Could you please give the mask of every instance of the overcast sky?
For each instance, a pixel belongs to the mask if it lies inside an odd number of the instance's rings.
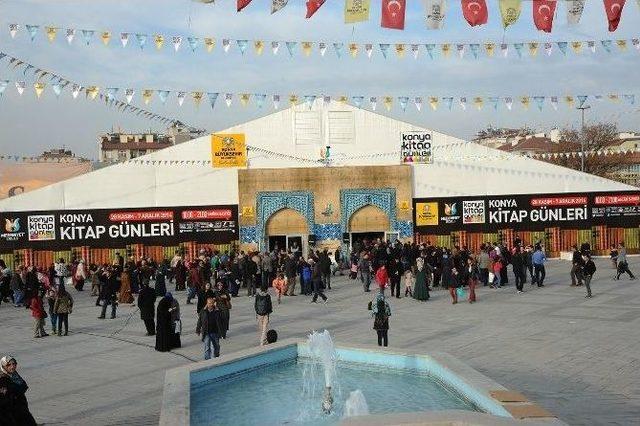
[[[596,55],[585,48],[579,57],[570,51],[563,58],[556,45],[550,58],[542,48],[535,59],[512,51],[505,60],[497,50],[495,58],[473,59],[469,51],[462,60],[454,52],[450,59],[428,59],[424,48],[416,61],[409,52],[401,61],[392,54],[385,61],[375,45],[380,42],[428,43],[459,42],[466,43],[619,39],[639,37],[640,11],[637,2],[627,1],[618,30],[609,34],[602,0],[588,0],[580,25],[568,27],[565,4],[559,2],[552,34],[537,32],[532,21],[531,1],[524,1],[519,22],[503,32],[497,0],[488,0],[489,24],[473,28],[464,21],[459,1],[449,1],[443,30],[427,30],[423,20],[424,12],[421,0],[409,0],[405,31],[380,28],[380,0],[373,0],[370,21],[353,25],[343,24],[343,0],[329,0],[310,21],[305,19],[305,0],[290,0],[287,8],[270,16],[270,0],[256,0],[240,14],[235,12],[235,0],[218,0],[214,6],[185,0],[0,0],[0,50],[86,85],[214,92],[279,93],[349,95],[391,95],[396,101],[392,116],[466,139],[489,124],[512,127],[526,125],[539,129],[579,125],[579,112],[561,104],[557,113],[548,102],[540,113],[533,103],[527,113],[517,104],[510,112],[502,105],[496,111],[486,105],[481,112],[469,105],[465,113],[455,103],[452,112],[441,106],[434,112],[427,106],[427,96],[487,96],[634,93],[640,105],[640,52],[631,45],[626,53],[607,54],[598,43]],[[72,98],[68,87],[58,100],[49,87],[41,100],[36,99],[31,83],[21,98],[15,91],[14,80],[32,81],[1,61],[0,78],[13,81],[0,101],[0,151],[9,154],[34,155],[52,147],[67,146],[82,155],[97,158],[97,135],[114,127],[128,131],[163,130],[160,124],[110,109],[100,103]],[[197,110],[189,98],[180,109],[173,95],[163,106],[156,94],[147,109],[210,130],[221,129],[271,112],[270,102],[260,110],[252,103],[244,109],[236,98],[229,109],[220,98],[213,112],[205,100]],[[315,47],[310,58],[303,57],[299,46],[294,58],[290,58],[284,45],[275,57],[267,45],[262,56],[256,56],[250,46],[243,57],[235,45],[225,55],[221,47],[222,38],[375,43],[373,59],[368,59],[363,51],[355,60],[346,54],[339,60],[330,47],[322,58]],[[622,130],[640,130],[638,107],[607,102],[592,103],[586,120],[615,120]],[[90,47],[85,45],[79,30],[71,47],[67,44],[63,29],[51,45],[44,34],[44,25],[80,29],[111,30],[113,39],[108,47],[103,46],[97,32]],[[142,53],[133,36],[124,50],[119,41],[119,32],[165,34],[165,48],[157,52],[150,38]],[[211,55],[201,48],[193,54],[185,41],[188,35],[216,37],[218,44]],[[425,96],[423,112],[417,112],[411,103],[404,114],[397,104],[397,96]],[[41,32],[32,44],[23,24],[41,24]],[[179,52],[175,54],[169,37],[182,34],[185,40]],[[9,37],[8,23],[19,23],[23,27],[14,41]],[[133,103],[143,106],[138,93]]]

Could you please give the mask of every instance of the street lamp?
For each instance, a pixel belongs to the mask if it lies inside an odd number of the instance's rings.
[[[581,171],[584,172],[584,157],[585,159],[584,150],[584,132],[585,128],[584,119],[584,114],[585,110],[592,108],[589,105],[585,106],[580,106],[576,108],[581,111],[581,130],[582,134],[581,141]]]

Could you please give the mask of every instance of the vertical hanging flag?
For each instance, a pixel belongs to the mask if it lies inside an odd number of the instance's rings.
[[[550,33],[552,29],[553,19],[554,18],[557,0],[533,0],[533,5],[532,9],[533,13],[533,18],[536,28],[541,31]]]
[[[177,51],[179,50],[183,39],[182,40],[182,36],[172,36],[172,42],[174,49],[175,52],[179,52]]]
[[[129,33],[121,33],[120,36],[121,43],[123,47],[123,48],[127,46],[129,39]]]
[[[27,24],[25,26],[30,36],[30,40],[33,42],[34,41],[38,31],[39,27],[38,25],[31,25]]]
[[[109,44],[111,37],[111,33],[108,31],[103,31],[101,34],[101,39],[104,45],[106,46]]]
[[[346,0],[344,9],[345,23],[354,23],[361,22],[369,20],[370,8],[370,0]]]
[[[307,11],[306,15],[306,19],[308,19],[312,17],[317,11],[325,2],[327,0],[307,0],[306,5]]]
[[[19,28],[19,25],[17,24],[9,24],[9,32],[12,39],[15,39],[15,37]]]
[[[578,24],[581,18],[584,8],[586,0],[567,0],[566,4],[567,6],[567,18],[568,24],[573,25]]]
[[[382,0],[381,25],[383,28],[398,29],[403,30],[404,28],[406,8],[406,0]]]
[[[426,25],[427,29],[440,29],[443,27],[446,10],[446,0],[424,0],[425,8],[425,13]]]
[[[186,97],[186,92],[178,92],[177,95],[177,101],[180,108],[183,104]]]
[[[242,10],[251,3],[252,0],[237,0],[237,12],[239,12]]]
[[[625,0],[604,0],[604,5],[607,17],[609,24],[608,28],[610,32],[614,32],[617,28],[621,18],[622,10],[625,4]]]
[[[502,18],[503,23],[503,27],[506,28],[510,25],[514,24],[518,19],[520,15],[521,11],[521,0],[499,0],[499,6]]]
[[[275,110],[279,109],[280,99],[280,95],[276,94],[275,93],[272,97],[272,102]]]
[[[486,24],[488,20],[488,9],[485,0],[461,0],[462,10],[465,19],[472,27],[474,26]]]
[[[287,5],[288,1],[289,0],[272,0],[272,3],[271,14],[273,14],[279,11],[285,7]]]
[[[69,45],[71,45],[73,41],[74,37],[75,39],[76,30],[74,29],[68,28],[70,29],[66,29],[66,39]]]
[[[57,28],[47,26],[49,27],[45,27],[46,34],[49,42],[53,42],[55,40],[57,33]]]
[[[211,108],[214,109],[215,105],[216,102],[219,95],[219,93],[215,92],[208,92],[207,95]]]

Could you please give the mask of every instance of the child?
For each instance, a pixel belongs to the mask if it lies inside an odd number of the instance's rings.
[[[583,268],[584,282],[587,292],[586,298],[591,298],[592,296],[590,285],[591,280],[596,271],[596,267],[594,262],[589,254],[582,255],[585,263]]]
[[[502,266],[502,261],[500,257],[496,257],[492,265],[492,271],[494,275],[494,280],[491,284],[491,288],[493,288],[497,289],[501,288],[500,281],[500,276],[503,265]]]
[[[404,275],[405,291],[405,297],[409,296],[413,297],[413,291],[412,291],[415,280],[415,278],[411,269],[410,268],[405,271]]]
[[[284,277],[284,274],[280,273],[279,273],[277,277],[273,280],[272,285],[272,286],[275,290],[278,297],[277,298],[278,304],[282,303],[281,302],[281,297],[283,294],[287,295],[287,282]]]

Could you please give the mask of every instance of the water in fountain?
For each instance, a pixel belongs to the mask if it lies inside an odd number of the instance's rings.
[[[329,332],[326,330],[322,332],[314,332],[308,336],[308,347],[313,361],[306,364],[303,370],[303,394],[310,406],[303,407],[298,420],[301,421],[307,421],[333,412],[333,404],[334,398],[340,398],[341,394],[339,387],[336,380],[336,369],[337,357],[334,345]],[[316,410],[320,406],[322,410]]]
[[[346,400],[345,407],[345,411],[344,416],[347,417],[364,416],[369,415],[369,409],[364,395],[359,388],[357,390],[350,392],[349,398]]]

